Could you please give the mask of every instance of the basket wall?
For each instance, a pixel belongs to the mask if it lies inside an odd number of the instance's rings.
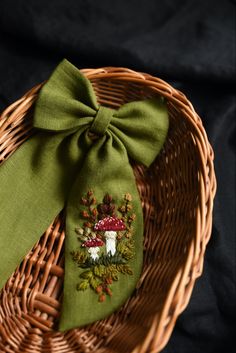
[[[116,109],[124,103],[161,94],[167,98],[170,121],[170,127],[167,140],[160,154],[149,169],[135,163],[132,163],[142,203],[145,227],[144,258],[143,272],[134,294],[120,310],[106,319],[80,329],[76,329],[61,333],[56,330],[60,309],[63,284],[63,258],[64,228],[63,211],[58,216],[8,280],[0,295],[0,352],[39,352],[52,353],[56,352],[139,353],[156,353],[162,350],[169,338],[177,318],[187,305],[196,279],[202,272],[205,249],[211,233],[213,200],[216,188],[216,183],[213,165],[213,153],[200,119],[185,96],[165,82],[153,76],[123,68],[106,67],[99,69],[88,69],[80,70],[92,81],[99,103]],[[38,85],[4,111],[0,119],[0,164],[4,162],[21,144],[33,134],[32,121],[34,103],[42,85]]]

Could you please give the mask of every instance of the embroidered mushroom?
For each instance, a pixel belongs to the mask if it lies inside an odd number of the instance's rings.
[[[98,238],[90,238],[82,244],[82,247],[84,247],[88,248],[88,252],[93,260],[95,260],[99,258],[98,251],[99,253],[99,247],[103,246],[104,244],[102,240]]]
[[[116,251],[116,243],[117,231],[121,231],[126,229],[125,222],[124,224],[123,220],[115,217],[108,216],[95,224],[94,229],[96,231],[105,231],[104,236],[106,240],[106,250],[107,254],[114,255]]]

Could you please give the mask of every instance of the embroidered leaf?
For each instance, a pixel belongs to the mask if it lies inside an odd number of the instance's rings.
[[[122,256],[125,260],[130,260],[134,255],[134,241],[130,239],[131,240],[126,241],[122,241],[117,245],[117,249]]]
[[[133,273],[133,272],[129,265],[117,265],[116,267],[118,271],[122,273],[123,274],[127,274],[132,275]]]
[[[77,286],[77,290],[81,291],[85,291],[88,287],[89,289],[89,282],[87,280],[80,282]]]
[[[95,267],[94,265],[93,271],[96,276],[101,277],[105,276],[106,274],[106,267],[102,265],[96,265]]]
[[[73,259],[78,265],[79,266],[83,265],[86,262],[87,258],[87,254],[81,251],[72,251],[71,254]]]
[[[75,232],[79,235],[83,235],[84,233],[84,229],[80,227],[76,227],[78,228],[75,228]]]
[[[106,270],[107,270],[107,274],[109,278],[110,277],[113,279],[111,280],[117,281],[118,279],[118,271],[115,265],[111,265],[109,266],[108,266]]]
[[[100,283],[100,281],[98,281],[95,277],[91,277],[90,279],[90,283],[89,281],[91,287],[92,287],[95,291],[97,287],[98,287]]]
[[[82,272],[80,275],[80,277],[86,279],[90,280],[93,276],[93,275],[92,271],[84,271],[86,272]]]

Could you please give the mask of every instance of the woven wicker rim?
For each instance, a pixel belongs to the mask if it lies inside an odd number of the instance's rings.
[[[72,330],[62,336],[57,333],[55,342],[46,350],[37,348],[36,352],[59,352],[61,347],[61,352],[96,352],[101,353],[110,352],[155,353],[161,351],[166,344],[174,327],[177,318],[186,307],[189,301],[195,281],[202,273],[205,249],[211,234],[213,201],[216,190],[216,182],[213,164],[214,156],[213,151],[209,143],[201,120],[195,111],[192,105],[182,92],[178,91],[164,81],[148,74],[131,70],[126,68],[105,67],[96,69],[82,69],[81,71],[91,80],[100,104],[116,108],[124,102],[160,94],[166,98],[174,121],[173,126],[178,129],[180,118],[186,125],[194,145],[194,157],[197,162],[197,185],[198,191],[197,206],[192,217],[194,222],[195,236],[186,245],[186,257],[181,265],[177,267],[177,271],[171,285],[167,289],[165,298],[161,300],[162,304],[158,311],[152,315],[152,320],[148,322],[145,333],[141,342],[131,341],[127,343],[127,351],[117,337],[125,337],[132,336],[132,329],[125,328],[128,334],[124,335],[122,324],[135,306],[140,304],[138,294],[124,306],[120,313],[114,314],[101,324],[96,324],[85,330]],[[25,300],[32,276],[27,263],[31,261],[32,269],[32,253],[30,253],[8,281],[1,293],[0,320],[0,348],[4,352],[20,352],[19,344],[16,343],[17,339],[21,342],[22,338],[12,338],[15,325],[21,325],[25,327],[27,322],[37,328],[31,332],[40,337],[45,334],[45,321],[36,318],[30,314],[29,305]],[[42,84],[33,88],[20,99],[8,107],[2,114],[0,120],[0,163],[5,161],[33,132],[31,126],[32,108]],[[39,259],[33,261],[36,267],[39,261],[39,275],[40,269],[48,267],[48,271],[40,280],[46,282],[50,269],[55,276],[61,277],[63,273],[63,262],[54,266],[49,257],[43,266]],[[151,271],[156,271],[148,265],[143,273],[137,288],[137,293],[142,290],[142,283]],[[44,312],[50,311],[45,305],[45,297],[38,292],[38,310]],[[11,303],[14,308],[6,308],[8,297],[13,297],[17,295],[17,291],[21,291],[21,304],[16,300]],[[64,239],[61,222],[54,224],[54,228],[46,232],[60,233],[61,244]],[[83,335],[89,330],[93,333],[100,331],[99,339],[94,339],[90,337],[83,341]],[[172,159],[172,155],[168,155],[167,146],[158,158],[168,164],[168,158]],[[71,343],[68,349],[61,344],[63,340],[69,341],[79,340],[79,350]],[[51,298],[51,305],[56,312],[55,317],[59,310],[58,301]],[[134,166],[135,173],[142,175],[143,171],[142,166]],[[27,352],[33,352],[34,349],[27,340]],[[31,307],[33,300],[33,293],[39,289],[39,283],[31,294]],[[13,312],[23,319],[15,322]],[[143,191],[143,185],[139,184],[140,191],[148,194],[148,190]],[[171,176],[167,183],[174,183]],[[52,332],[49,319],[48,331]],[[147,210],[146,214],[150,211],[149,218],[152,210]],[[168,210],[163,214],[167,217]],[[117,329],[112,331],[112,326]],[[164,244],[168,249],[168,243]],[[39,243],[34,246],[35,250]],[[112,332],[107,335],[106,331]],[[11,314],[9,319],[9,310]],[[169,143],[173,144],[174,140]]]

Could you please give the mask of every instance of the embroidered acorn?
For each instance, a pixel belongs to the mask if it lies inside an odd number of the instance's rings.
[[[126,226],[123,220],[116,217],[114,217],[108,216],[95,224],[94,229],[96,231],[105,231],[104,236],[106,240],[106,253],[113,256],[116,252],[116,243],[117,231],[121,231],[126,229]]]
[[[90,238],[82,244],[82,247],[84,247],[88,248],[88,252],[93,260],[95,260],[99,258],[98,251],[99,253],[99,247],[103,246],[104,244],[102,240],[98,238]]]
[[[103,202],[106,204],[110,204],[112,201],[113,200],[111,195],[107,194],[106,194],[103,199]]]

